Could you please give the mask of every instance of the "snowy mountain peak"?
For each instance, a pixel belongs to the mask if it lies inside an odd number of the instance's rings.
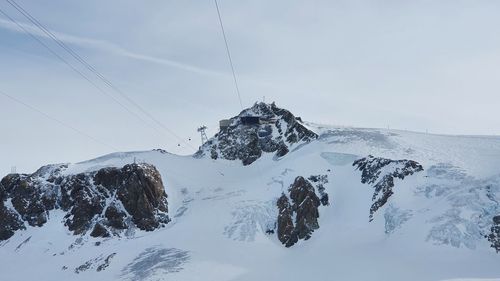
[[[195,155],[197,157],[202,157],[207,155],[213,159],[241,160],[244,165],[249,165],[262,156],[263,153],[274,153],[275,160],[287,154],[291,151],[318,138],[318,135],[307,128],[303,125],[301,120],[293,115],[290,111],[277,107],[274,103],[268,104],[261,102],[255,104],[251,107],[244,110],[238,115],[227,120],[222,120],[220,130],[215,136],[205,143]]]
[[[291,113],[272,104],[258,103],[225,122],[220,132],[201,148],[197,157],[175,155],[162,150],[114,153],[79,163],[44,166],[32,174],[11,174],[0,180],[0,252],[0,266],[2,280],[220,280],[330,280],[439,281],[466,276],[486,278],[499,275],[500,241],[500,138],[435,135],[393,130],[334,127],[309,123],[307,128]],[[211,158],[240,160],[244,165]],[[282,147],[286,157],[279,157]],[[248,165],[258,159],[258,165]],[[308,128],[320,133],[319,137]]]

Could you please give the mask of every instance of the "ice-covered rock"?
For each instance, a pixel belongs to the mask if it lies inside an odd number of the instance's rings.
[[[362,172],[361,181],[364,184],[371,184],[374,188],[374,193],[372,197],[373,204],[370,208],[370,213],[369,217],[370,221],[373,220],[374,213],[388,201],[389,197],[393,194],[394,180],[397,178],[402,180],[407,176],[412,175],[417,172],[423,171],[423,167],[418,162],[411,160],[394,160],[383,158],[378,158],[371,155],[367,157],[356,160],[352,165]]]

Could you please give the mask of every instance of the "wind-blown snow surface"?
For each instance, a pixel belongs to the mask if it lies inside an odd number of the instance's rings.
[[[72,235],[62,223],[62,214],[52,210],[48,223],[41,228],[29,227],[0,244],[0,279],[12,281],[23,280],[256,280],[367,280],[394,281],[480,280],[500,277],[500,255],[495,252],[483,236],[490,226],[491,217],[500,213],[496,200],[500,200],[500,137],[446,136],[374,129],[330,128],[309,124],[310,128],[318,133],[320,138],[277,160],[267,154],[248,167],[237,161],[215,160],[174,155],[160,151],[119,153],[68,166],[66,173],[90,171],[109,166],[120,167],[135,160],[153,164],[160,171],[168,197],[171,222],[164,228],[151,232],[138,231],[128,237],[96,238]],[[308,239],[286,249],[274,235],[265,234],[266,227],[275,222],[277,215],[276,200],[293,182],[297,176],[328,174],[326,188],[331,204],[320,208],[319,229]],[[374,214],[374,220],[369,222],[369,210],[372,203],[373,188],[360,182],[361,175],[352,165],[353,161],[369,155],[392,159],[412,159],[423,165],[424,171],[395,182],[394,193],[387,203]]]

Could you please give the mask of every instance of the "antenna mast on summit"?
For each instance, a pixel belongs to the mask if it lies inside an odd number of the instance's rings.
[[[199,132],[200,132],[201,138],[201,143],[202,145],[206,142],[208,141],[208,136],[207,138],[206,131],[207,127],[204,125],[200,127],[196,130]]]

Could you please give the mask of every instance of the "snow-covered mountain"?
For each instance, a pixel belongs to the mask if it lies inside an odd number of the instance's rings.
[[[256,103],[253,107],[243,110],[239,115],[227,120],[227,126],[223,127],[215,136],[203,144],[195,156],[198,157],[209,155],[212,159],[241,160],[244,165],[249,165],[262,156],[263,153],[274,153],[274,157],[277,159],[286,155],[292,149],[296,149],[305,144],[318,138],[318,135],[304,126],[300,120],[287,110],[279,108],[274,104]]]
[[[81,163],[48,165],[29,175],[8,174],[0,181],[0,280],[333,280],[428,281],[500,277],[500,183],[500,137],[474,136],[450,136],[381,129],[343,128],[307,123],[273,104],[258,103],[226,122],[224,128],[206,143],[192,156],[177,156],[162,150],[139,152],[114,153]]]

